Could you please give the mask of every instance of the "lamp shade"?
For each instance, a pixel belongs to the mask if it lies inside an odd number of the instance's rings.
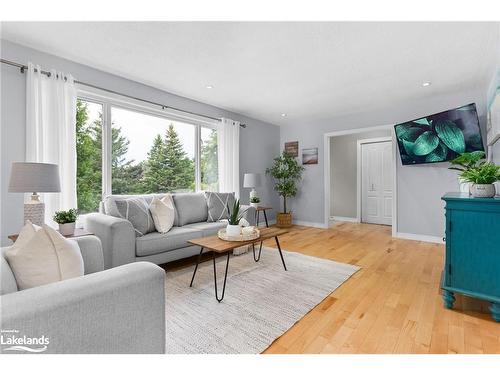
[[[252,188],[259,187],[261,184],[261,175],[257,173],[246,173],[244,176],[244,188]]]
[[[9,186],[9,192],[21,192],[25,193],[30,192],[60,192],[60,182],[58,165],[54,164],[26,162],[14,162],[12,165]]]

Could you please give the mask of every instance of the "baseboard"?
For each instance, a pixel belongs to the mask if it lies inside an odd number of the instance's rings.
[[[395,237],[403,239],[413,240],[426,242],[442,244],[444,243],[443,239],[441,237],[425,235],[408,233],[396,232]]]
[[[359,223],[360,222],[357,218],[349,217],[336,216],[332,216],[331,218],[330,216],[330,220],[336,221],[347,222]]]
[[[323,223],[313,222],[298,220],[293,220],[293,224],[295,225],[312,227],[325,229],[329,227]]]

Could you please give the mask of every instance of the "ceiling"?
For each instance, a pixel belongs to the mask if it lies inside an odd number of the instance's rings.
[[[496,68],[500,36],[498,23],[426,23],[278,22],[74,22],[3,22],[1,38],[75,61],[183,96],[278,125],[323,121],[339,116],[385,107],[395,103],[420,99],[426,96],[487,86],[487,82]],[[426,80],[433,83],[427,87],[421,86]]]

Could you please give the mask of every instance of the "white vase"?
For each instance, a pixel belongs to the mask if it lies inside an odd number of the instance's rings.
[[[252,203],[251,201],[250,205],[251,207],[258,208],[259,207],[259,203]]]
[[[496,192],[495,185],[491,184],[473,184],[471,187],[471,192],[473,197],[480,198],[490,198],[495,196]]]
[[[228,224],[226,228],[226,235],[233,237],[235,237],[240,236],[241,232],[241,227],[238,225],[232,225]]]
[[[64,236],[69,236],[74,234],[75,230],[75,222],[70,223],[60,224],[59,225],[59,232]]]

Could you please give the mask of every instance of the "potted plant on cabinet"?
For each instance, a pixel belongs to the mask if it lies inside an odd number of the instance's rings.
[[[75,231],[75,225],[78,214],[76,209],[71,209],[67,211],[56,211],[53,217],[54,221],[59,224],[59,231],[62,235],[66,236],[73,235]]]
[[[282,228],[285,227],[290,227],[292,224],[292,213],[287,210],[287,197],[294,197],[297,193],[297,184],[301,178],[304,167],[300,166],[295,158],[283,151],[283,152],[279,157],[275,158],[272,166],[266,169],[266,174],[270,175],[274,178],[275,182],[274,188],[283,199],[283,211],[277,214],[277,226]]]
[[[496,191],[494,183],[500,180],[500,166],[484,160],[486,154],[482,151],[474,151],[476,152],[464,153],[450,162],[455,167],[449,167],[451,169],[460,171],[460,179],[471,184],[470,189],[472,196],[479,198],[486,198],[495,197]]]

